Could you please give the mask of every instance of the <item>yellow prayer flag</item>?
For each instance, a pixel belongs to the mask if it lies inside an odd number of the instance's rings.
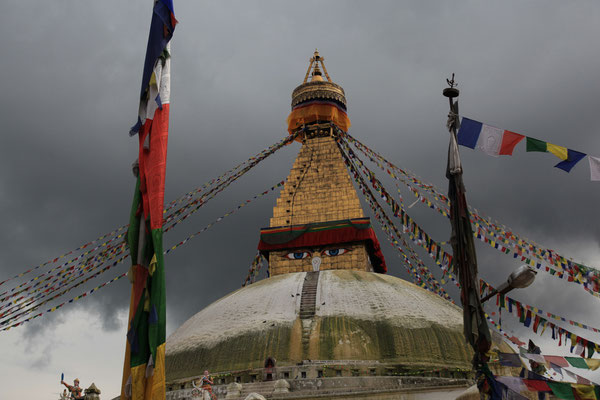
[[[156,76],[154,72],[152,72],[149,84],[149,86],[153,86],[157,87],[157,81]]]
[[[588,358],[584,360],[588,366],[590,370],[594,370],[598,369],[599,366],[600,368],[600,359],[594,359]]]
[[[586,400],[596,400],[595,392],[594,387],[593,385],[575,384],[571,384],[574,391],[577,396],[577,399]]]
[[[547,143],[547,151],[553,154],[562,160],[567,160],[568,158],[568,151],[566,147],[556,145],[549,143]]]

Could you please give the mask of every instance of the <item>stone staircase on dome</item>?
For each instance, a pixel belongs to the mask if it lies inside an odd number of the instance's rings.
[[[316,299],[319,276],[319,271],[307,272],[304,282],[302,290],[299,315],[302,323],[302,345],[304,350],[304,354],[308,354],[310,336],[311,336],[313,324],[313,319],[316,309]]]

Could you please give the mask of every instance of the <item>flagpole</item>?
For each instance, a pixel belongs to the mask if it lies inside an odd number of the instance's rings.
[[[449,181],[448,197],[450,201],[450,221],[452,229],[451,243],[453,251],[453,267],[459,278],[460,286],[460,295],[463,308],[464,332],[466,341],[473,347],[474,353],[473,365],[476,371],[489,371],[484,363],[488,360],[486,355],[491,345],[491,338],[479,294],[479,282],[475,247],[463,180],[462,176],[463,170],[458,149],[457,132],[460,125],[459,120],[458,101],[459,91],[453,75],[447,82],[450,87],[443,89],[443,95],[448,98],[450,108],[447,126],[450,133],[450,138],[446,176]]]

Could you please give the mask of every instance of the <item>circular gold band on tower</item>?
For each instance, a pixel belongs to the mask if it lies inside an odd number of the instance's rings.
[[[295,88],[292,94],[292,101],[291,106],[292,108],[302,103],[307,101],[320,99],[327,100],[332,100],[341,104],[345,109],[347,105],[344,91],[342,87],[334,83],[326,81],[312,81],[303,84]]]

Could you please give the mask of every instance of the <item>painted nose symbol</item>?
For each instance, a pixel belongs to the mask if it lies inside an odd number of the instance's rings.
[[[320,266],[322,261],[320,257],[314,257],[312,260],[313,271],[319,271]]]

